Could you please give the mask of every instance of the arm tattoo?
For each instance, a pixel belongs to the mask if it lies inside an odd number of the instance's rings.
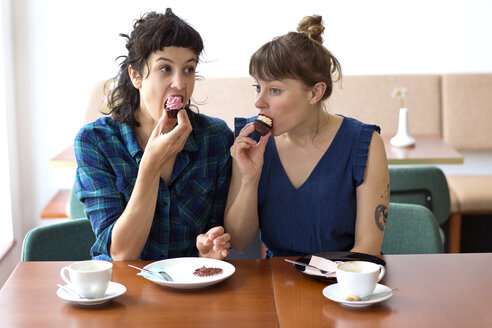
[[[388,214],[388,208],[383,204],[381,204],[377,206],[375,212],[375,221],[378,228],[382,231],[384,231],[386,225]]]
[[[388,183],[387,186],[384,192],[380,197],[383,201],[389,201],[390,199],[390,186]]]

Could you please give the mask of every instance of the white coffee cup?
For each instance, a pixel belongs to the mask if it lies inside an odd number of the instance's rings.
[[[102,298],[105,294],[112,276],[112,263],[107,261],[93,260],[76,262],[68,266],[63,267],[60,272],[62,279],[74,289],[80,296],[90,298]],[[66,274],[67,270],[69,274],[69,279]]]
[[[348,299],[353,298],[357,299],[371,295],[374,291],[377,284],[385,274],[385,270],[384,266],[370,262],[364,261],[350,261],[346,262],[343,262],[337,265],[336,272],[336,276],[340,291],[343,297]]]

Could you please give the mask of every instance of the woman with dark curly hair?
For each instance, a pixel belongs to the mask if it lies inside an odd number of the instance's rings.
[[[342,77],[339,61],[323,46],[322,34],[324,30],[321,16],[314,15],[306,17],[299,23],[297,32],[290,32],[265,44],[251,56],[249,74],[255,79],[256,103],[262,122],[256,122],[264,131],[256,128],[253,119],[236,119],[236,138],[231,151],[233,163],[231,183],[225,217],[225,227],[230,234],[233,248],[241,251],[247,246],[260,228],[262,241],[267,246],[267,256],[290,256],[332,251],[353,251],[380,255],[389,201],[389,186],[388,167],[384,145],[377,126],[365,124],[355,119],[329,113],[324,108],[323,102],[332,94],[333,82]],[[263,137],[251,135],[256,129]],[[267,132],[266,123],[270,126]]]
[[[93,259],[118,260],[153,260],[196,255],[221,259],[228,255],[230,235],[221,227],[230,178],[231,164],[229,149],[233,141],[232,133],[224,121],[194,113],[190,99],[194,89],[196,69],[203,46],[202,39],[195,29],[167,9],[165,14],[150,12],[135,21],[131,35],[125,35],[128,54],[123,58],[114,88],[108,95],[108,109],[111,116],[103,117],[83,127],[77,135],[74,143],[77,162],[75,193],[84,204],[85,212],[91,223],[97,239],[91,250]]]

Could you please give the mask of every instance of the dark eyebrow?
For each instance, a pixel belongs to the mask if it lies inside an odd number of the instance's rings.
[[[168,58],[164,57],[160,57],[156,59],[156,63],[157,62],[161,60],[169,62],[174,64],[174,61]],[[196,63],[197,62],[196,58],[192,58],[188,59],[185,63],[189,63],[192,62]]]

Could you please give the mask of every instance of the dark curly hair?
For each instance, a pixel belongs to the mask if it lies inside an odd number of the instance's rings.
[[[141,126],[136,117],[139,106],[139,91],[133,85],[130,77],[128,73],[129,66],[143,76],[144,67],[149,65],[147,61],[150,55],[154,52],[170,46],[181,47],[192,50],[196,55],[198,60],[203,48],[203,42],[201,37],[197,31],[187,23],[175,15],[170,8],[167,8],[164,14],[153,12],[146,13],[139,19],[134,22],[133,29],[130,35],[124,34],[119,35],[127,39],[126,47],[128,51],[127,56],[120,56],[116,59],[124,58],[120,65],[120,70],[115,79],[117,81],[115,86],[108,95],[108,107],[109,113],[115,121],[126,123],[134,127]],[[190,109],[190,102],[185,107],[190,117],[194,115]]]

